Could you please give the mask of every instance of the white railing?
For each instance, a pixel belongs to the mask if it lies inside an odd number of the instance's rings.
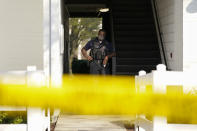
[[[160,51],[161,59],[163,64],[167,65],[168,68],[168,63],[166,54],[166,50],[164,45],[163,38],[161,30],[161,26],[160,26],[161,24],[158,12],[157,4],[156,0],[151,0],[152,9],[153,15],[155,26],[156,31],[158,40],[158,43]]]
[[[146,72],[142,70],[143,71],[140,71],[138,76],[135,77],[136,87],[136,91],[139,92],[145,92],[146,88],[146,86],[152,85],[152,88],[153,92],[160,93],[166,93],[166,87],[169,86],[181,86],[184,93],[188,93],[188,92],[193,90],[197,85],[197,81],[193,77],[195,73],[193,72],[186,72],[170,71],[166,71],[166,66],[161,64],[157,66],[157,70],[155,70],[150,73],[146,74]],[[172,124],[167,123],[167,118],[163,117],[155,117],[154,116],[153,121],[147,120],[145,116],[141,115],[137,115],[136,124],[135,122],[136,127],[136,131],[184,131],[192,131],[197,130],[197,125],[191,124]]]
[[[135,77],[136,89],[137,92],[145,92],[147,85],[152,85],[153,91],[158,93],[166,93],[166,88],[168,85],[173,86],[183,86],[183,92],[186,93],[194,88],[197,84],[196,79],[193,79],[196,73],[192,72],[193,73],[186,72],[170,71],[166,71],[166,67],[161,64],[157,66],[157,70],[155,70],[148,74],[144,71],[140,71],[138,76]],[[27,124],[0,124],[0,131],[44,131],[47,129],[50,131],[50,115],[48,110],[47,116],[45,116],[46,110],[38,108],[15,107],[6,107],[1,106],[0,111],[27,111]],[[191,124],[172,124],[167,123],[167,118],[163,117],[154,117],[152,121],[148,120],[144,115],[137,115],[135,123],[137,131],[181,131],[193,131],[197,129],[197,125]],[[0,78],[1,82],[10,84],[12,82],[20,84],[33,84],[31,83],[38,84],[46,84],[44,72],[42,71],[37,71],[35,67],[28,67],[26,71],[17,71],[2,73],[0,73]]]
[[[0,106],[0,111],[27,111],[27,124],[0,124],[0,131],[47,131],[45,130],[50,131],[50,114],[49,110],[37,108],[21,107],[14,107]],[[38,71],[35,66],[29,66],[26,71],[17,71],[1,72],[0,75],[0,79],[2,83],[17,84],[25,85],[26,84],[42,84],[42,85],[46,84],[46,77],[43,71]],[[47,110],[47,114],[46,112]]]

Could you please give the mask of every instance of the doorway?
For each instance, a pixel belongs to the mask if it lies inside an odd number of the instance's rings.
[[[102,28],[102,18],[96,17],[95,18],[91,17],[87,18],[84,17],[80,18],[69,18],[69,32],[70,46],[69,71],[70,73],[75,74],[87,74],[89,73],[89,69],[88,62],[82,55],[81,50],[86,44],[89,40],[94,39],[97,35],[98,31]]]
[[[110,12],[100,12],[99,10],[103,8],[107,8],[107,5],[103,4],[77,4],[69,3],[69,1],[66,5],[66,9],[65,11],[67,15],[65,19],[66,26],[65,30],[68,30],[65,32],[67,32],[65,37],[64,62],[64,74],[89,74],[89,72],[88,61],[84,59],[84,58],[81,54],[81,49],[87,42],[93,38],[97,37],[98,30],[102,28],[104,28],[107,32],[106,40],[110,42],[112,42],[111,34],[111,24],[110,26],[111,21],[109,15],[110,17]],[[111,61],[109,61],[110,63],[110,68],[111,66]]]

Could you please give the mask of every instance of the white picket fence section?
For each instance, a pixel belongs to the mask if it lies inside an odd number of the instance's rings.
[[[186,93],[191,92],[196,89],[197,85],[197,82],[195,78],[195,72],[186,72],[170,71],[166,71],[166,69],[165,65],[160,64],[157,66],[157,70],[155,70],[150,73],[146,74],[146,72],[142,70],[143,71],[139,71],[139,75],[135,77],[136,87],[136,91],[139,92],[143,92],[146,90],[146,86],[151,85],[152,85],[153,91],[153,92],[160,93],[166,93],[166,87],[169,86],[182,86],[183,88],[183,92]],[[136,131],[192,131],[197,130],[197,125],[191,124],[171,124],[167,123],[167,118],[163,117],[155,117],[154,116],[153,121],[151,121],[147,119],[142,115],[137,116],[137,117],[135,125],[136,125]]]
[[[197,82],[194,78],[196,72],[184,72],[170,71],[166,71],[166,66],[161,64],[157,66],[157,70],[155,70],[148,74],[144,71],[140,71],[138,76],[135,76],[136,90],[138,92],[144,92],[147,85],[152,85],[154,92],[161,93],[166,93],[166,86],[183,86],[183,92],[186,93],[195,89]],[[38,108],[15,107],[10,107],[0,106],[0,111],[27,111],[27,124],[0,124],[0,131],[50,131],[50,112],[48,111],[46,116],[46,110]],[[197,130],[197,125],[187,124],[171,124],[167,123],[167,119],[164,117],[153,117],[153,121],[147,120],[145,116],[141,115],[137,115],[136,122],[135,120],[136,131],[192,131]],[[45,75],[43,71],[37,71],[35,67],[32,66],[27,68],[27,71],[13,71],[4,73],[0,73],[0,78],[2,82],[7,83],[12,83],[10,82],[21,84],[35,83],[40,84],[46,84]]]
[[[14,107],[0,106],[0,111],[27,111],[27,124],[0,124],[0,131],[50,131],[50,114],[49,110],[45,109],[24,107]],[[46,84],[46,79],[45,75],[43,71],[38,71],[35,66],[28,66],[27,69],[27,71],[17,71],[1,72],[0,74],[0,78],[1,82],[5,83],[22,84]],[[47,115],[45,116],[46,113]]]
[[[0,127],[0,131],[26,131],[27,129],[27,124],[1,124]]]

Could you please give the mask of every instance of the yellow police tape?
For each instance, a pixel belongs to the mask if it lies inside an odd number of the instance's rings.
[[[178,93],[175,91],[170,91],[165,94],[157,94],[150,92],[140,93],[136,92],[135,85],[134,77],[110,76],[93,76],[76,75],[72,76],[63,76],[63,83],[61,88],[49,88],[46,86],[23,85],[11,84],[6,84],[0,83],[0,105],[15,106],[23,106],[40,107],[44,108],[48,107],[53,108],[59,108],[65,112],[69,113],[80,114],[90,114],[115,115],[130,115],[143,114],[150,117],[157,116],[166,116],[169,118],[177,119],[189,123],[196,123],[197,119],[197,96],[189,94]]]

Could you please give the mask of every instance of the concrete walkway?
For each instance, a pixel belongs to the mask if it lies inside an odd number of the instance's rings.
[[[125,128],[123,123],[134,120],[134,117],[127,117],[109,116],[93,116],[75,115],[60,115],[57,122],[55,129],[55,131],[127,131]]]

